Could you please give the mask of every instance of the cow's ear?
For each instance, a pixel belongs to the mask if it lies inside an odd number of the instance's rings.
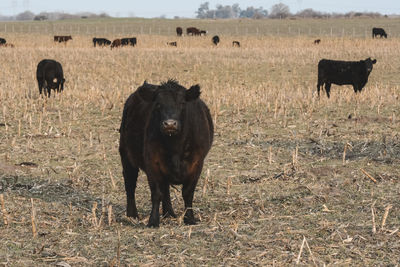
[[[199,97],[201,92],[200,91],[200,87],[198,84],[190,87],[186,92],[185,97],[186,101],[191,101],[195,100]]]
[[[138,88],[138,91],[141,98],[147,102],[151,102],[154,100],[156,93],[157,86],[149,84],[145,81],[143,85]]]
[[[377,61],[375,58],[372,62],[372,64],[375,64]]]

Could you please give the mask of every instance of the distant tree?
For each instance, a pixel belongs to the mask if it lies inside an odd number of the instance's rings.
[[[49,19],[46,17],[48,16],[42,15],[36,15],[34,18],[35,21],[41,21]]]
[[[202,18],[200,19],[208,18],[209,8],[209,2],[205,2],[201,4],[200,5],[200,6],[196,12],[197,14],[197,18]]]
[[[248,7],[244,10],[241,10],[239,17],[244,18],[251,18],[258,19],[263,18],[268,16],[268,11],[263,9],[262,7],[258,8],[255,8],[251,6],[252,7]]]
[[[319,18],[326,17],[329,15],[327,14],[323,14],[322,12],[316,11],[311,8],[309,8],[298,12],[297,14],[296,12],[296,16],[304,18]]]
[[[279,4],[276,4],[271,7],[271,11],[269,17],[272,18],[285,18],[291,15],[290,10],[288,6],[282,3],[277,3]]]
[[[21,13],[20,12],[17,16],[16,14],[16,20],[22,21],[27,20],[33,20],[35,16],[35,14],[30,11],[26,11]]]
[[[238,4],[234,4],[233,6],[225,5],[227,6],[218,5],[216,6],[215,17],[218,18],[226,19],[229,18],[238,18],[240,13],[240,9]]]

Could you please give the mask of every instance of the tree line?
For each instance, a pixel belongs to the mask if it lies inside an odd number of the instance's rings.
[[[313,18],[342,18],[365,17],[382,17],[383,15],[377,12],[358,12],[336,13],[329,13],[317,11],[310,8],[305,9],[293,14],[290,11],[290,7],[282,3],[275,4],[268,11],[262,7],[257,8],[252,6],[248,7],[245,9],[240,9],[239,4],[225,5],[218,4],[215,9],[210,9],[208,1],[201,4],[196,12],[196,17],[200,19],[218,19],[241,18],[245,18],[260,19],[264,18],[281,19],[290,17]]]
[[[97,14],[88,12],[84,12],[75,14],[71,14],[62,12],[42,12],[38,14],[34,14],[33,12],[29,11],[25,11],[13,16],[6,16],[0,15],[0,21],[11,21],[15,20],[20,21],[30,21],[34,20],[38,21],[49,20],[59,20],[74,19],[78,19],[83,18],[81,19],[90,18],[103,18],[110,17],[109,15],[105,13]]]

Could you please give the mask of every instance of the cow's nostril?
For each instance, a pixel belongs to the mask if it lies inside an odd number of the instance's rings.
[[[163,126],[166,128],[177,128],[178,122],[175,120],[170,119],[168,120],[163,121]]]

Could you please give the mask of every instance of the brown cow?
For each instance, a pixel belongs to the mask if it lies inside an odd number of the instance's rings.
[[[121,39],[115,39],[112,43],[111,45],[111,49],[115,47],[120,47],[121,45]]]
[[[198,84],[187,89],[180,85],[175,80],[170,80],[160,85],[144,84],[129,96],[124,106],[120,130],[120,141],[119,150],[122,164],[127,200],[127,216],[138,218],[138,214],[135,201],[135,192],[139,168],[146,173],[151,192],[152,209],[147,227],[158,227],[160,219],[159,210],[160,202],[162,202],[164,216],[176,216],[172,208],[169,189],[170,185],[182,184],[182,194],[185,206],[184,224],[196,224],[192,204],[195,188],[201,173],[205,157],[210,149],[213,141],[213,123],[208,107],[200,98],[200,88]]]
[[[314,39],[314,44],[318,44],[322,41],[320,39],[316,39],[315,41]]]
[[[68,35],[70,36],[54,36],[54,42],[60,42],[58,43],[65,42],[65,44],[68,40],[72,40],[72,36]]]
[[[196,35],[201,35],[201,31],[195,27],[190,27],[186,29],[187,35],[193,35],[191,36]]]

